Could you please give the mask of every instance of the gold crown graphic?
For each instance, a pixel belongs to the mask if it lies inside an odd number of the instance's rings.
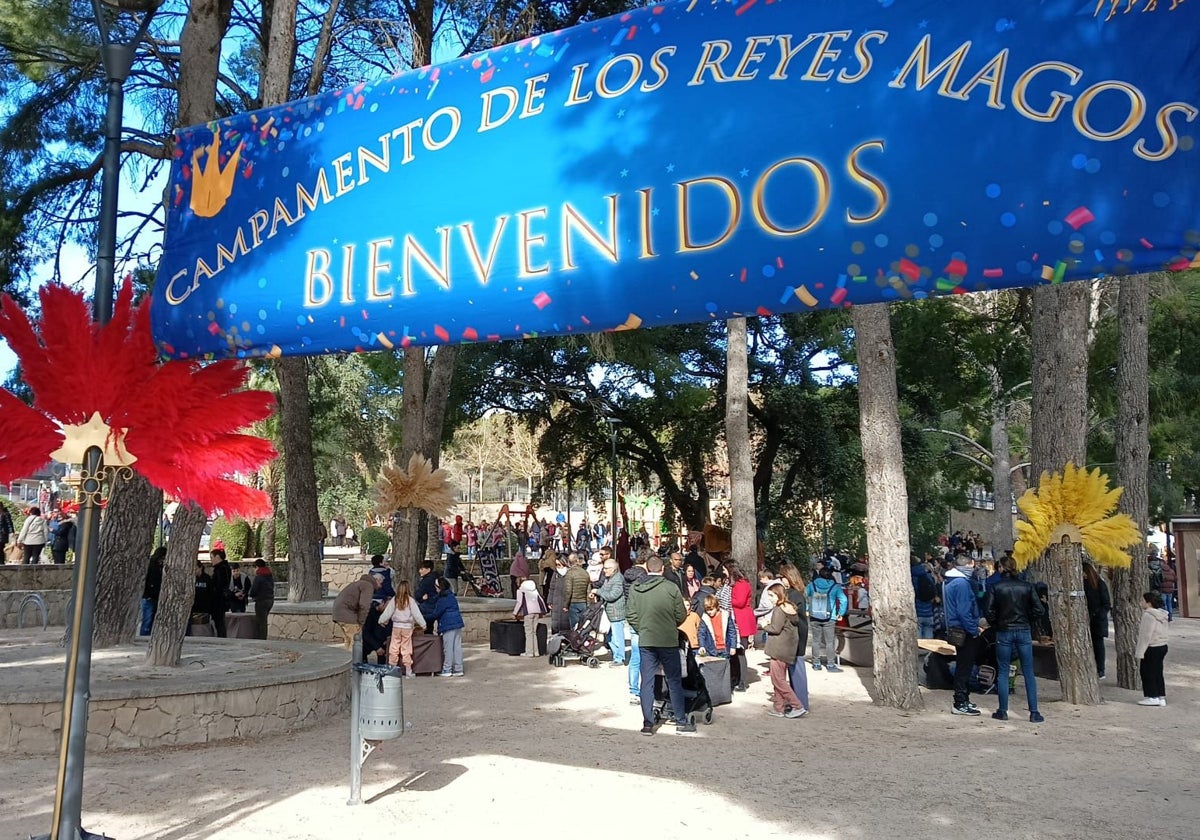
[[[219,165],[220,143],[220,129],[214,132],[213,142],[208,146],[194,150],[192,158],[193,182],[190,207],[197,216],[204,218],[212,218],[222,210],[231,195],[244,142],[240,143],[224,167]],[[203,152],[207,153],[204,168],[200,166],[199,159]]]
[[[1121,4],[1125,4],[1124,13],[1128,14],[1133,11],[1138,4],[1139,0],[1098,0],[1093,17],[1099,17],[1107,6],[1108,10],[1105,21],[1111,20],[1120,10]],[[1159,4],[1158,0],[1146,0],[1141,12],[1152,12],[1157,10]],[[1185,0],[1172,0],[1168,11],[1175,11]]]

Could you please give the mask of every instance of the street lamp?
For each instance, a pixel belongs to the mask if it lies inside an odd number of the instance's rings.
[[[50,840],[73,840],[100,837],[80,828],[86,739],[100,526],[100,502],[107,473],[101,448],[91,445],[84,454],[80,480],[79,550],[76,561],[71,640],[65,670],[61,745]],[[93,307],[94,321],[101,326],[111,320],[115,272],[116,230],[124,90],[124,84],[131,70],[136,49],[163,0],[93,0],[94,13],[100,36],[100,52],[107,83],[107,102],[97,254],[97,271]]]
[[[612,497],[612,515],[610,527],[610,538],[614,549],[616,544],[617,534],[618,510],[617,471],[618,464],[617,457],[617,427],[622,422],[618,419],[613,417],[606,417],[605,422],[610,426],[612,487],[611,493]]]

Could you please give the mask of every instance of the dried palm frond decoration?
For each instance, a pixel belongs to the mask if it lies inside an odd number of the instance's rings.
[[[1017,521],[1016,526],[1019,536],[1014,548],[1014,557],[1021,569],[1037,558],[1050,546],[1060,542],[1065,535],[1071,542],[1081,544],[1091,558],[1100,565],[1125,568],[1131,564],[1130,556],[1123,548],[1140,544],[1143,538],[1132,518],[1125,514],[1112,515],[1123,491],[1121,487],[1110,489],[1108,477],[1097,468],[1090,472],[1068,461],[1062,474],[1042,472],[1037,490],[1029,489],[1017,501],[1018,507],[1028,521]]]
[[[438,518],[446,518],[454,507],[454,491],[449,481],[449,474],[443,469],[434,469],[430,460],[415,452],[411,457],[406,470],[385,466],[375,488],[374,495],[377,511],[386,517],[404,508],[419,508]]]

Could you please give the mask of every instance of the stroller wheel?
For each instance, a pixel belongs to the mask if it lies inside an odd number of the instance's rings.
[[[704,713],[703,721],[707,725],[711,725],[713,718],[713,710],[710,706]]]
[[[656,707],[653,711],[654,724],[658,724],[662,719],[662,714]]]
[[[593,656],[586,658],[586,664],[591,668],[598,668],[600,664],[598,659]]]

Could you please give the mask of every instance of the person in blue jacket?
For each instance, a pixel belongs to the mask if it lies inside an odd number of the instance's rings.
[[[934,639],[935,617],[934,609],[937,596],[937,586],[930,571],[924,562],[917,555],[913,554],[910,560],[910,569],[914,594],[919,639]]]
[[[830,672],[840,672],[836,657],[837,648],[835,630],[837,621],[847,614],[848,599],[841,585],[834,580],[833,571],[830,565],[824,563],[818,571],[818,576],[805,587],[806,602],[808,606],[809,624],[813,647],[812,669],[817,670],[824,668]]]
[[[437,621],[438,632],[442,636],[443,648],[443,667],[437,676],[463,676],[462,630],[466,626],[449,579],[442,577],[436,580],[437,596],[433,603],[432,618]]]
[[[952,713],[957,715],[980,716],[980,709],[968,699],[971,675],[979,652],[981,628],[980,624],[981,616],[980,603],[973,590],[972,583],[975,561],[969,555],[959,554],[955,559],[955,568],[946,573],[944,588],[944,607],[947,638],[956,648],[956,660],[954,680],[954,702]]]

